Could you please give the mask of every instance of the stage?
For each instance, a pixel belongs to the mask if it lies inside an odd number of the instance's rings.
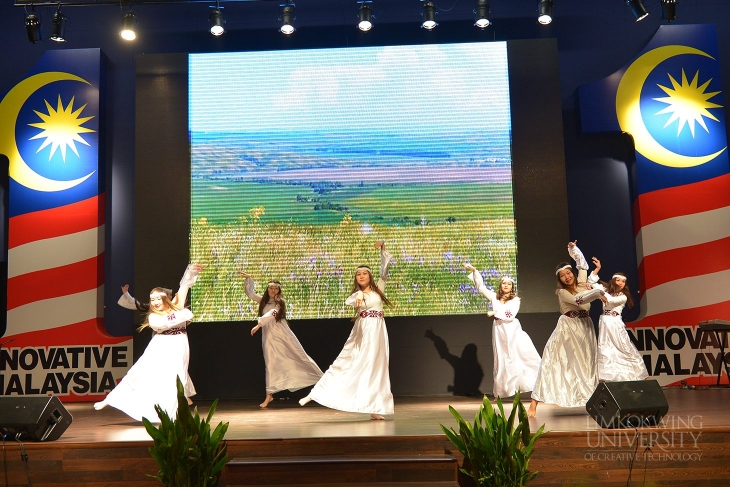
[[[212,423],[230,422],[226,437],[230,461],[220,485],[444,485],[457,485],[456,465],[464,460],[443,435],[439,425],[456,426],[447,406],[451,405],[467,419],[472,420],[482,400],[474,397],[434,396],[428,397],[396,397],[396,414],[383,421],[371,421],[368,415],[334,411],[312,403],[302,408],[295,400],[275,400],[265,409],[258,408],[258,401],[228,401],[219,404]],[[708,485],[730,485],[730,388],[687,389],[669,388],[664,390],[670,410],[657,428],[602,430],[583,408],[568,409],[542,404],[531,424],[533,432],[544,423],[547,434],[537,441],[530,467],[540,473],[530,485],[626,485],[631,474],[631,485]],[[160,485],[146,475],[158,471],[146,449],[152,444],[143,426],[111,407],[96,412],[88,402],[65,405],[74,421],[59,439],[52,442],[24,442],[28,472],[20,457],[21,445],[10,440],[4,445],[10,486],[28,485],[28,475],[35,487],[68,486],[86,487],[113,486],[136,487]],[[207,413],[210,402],[196,404],[202,413]]]

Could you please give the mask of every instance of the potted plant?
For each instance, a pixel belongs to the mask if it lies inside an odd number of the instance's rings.
[[[211,432],[210,422],[217,406],[217,398],[213,403],[206,418],[201,420],[196,407],[191,413],[181,380],[177,377],[177,388],[178,406],[175,420],[156,404],[155,409],[161,422],[158,429],[147,418],[143,418],[143,425],[155,444],[148,450],[160,469],[154,477],[167,487],[204,487],[215,486],[223,468],[228,460],[225,443],[223,439],[230,423],[221,423]]]
[[[515,397],[511,414],[506,418],[501,399],[497,398],[497,412],[486,395],[472,425],[468,422],[450,405],[449,410],[457,421],[458,431],[440,425],[447,437],[464,457],[464,464],[459,470],[473,479],[478,487],[491,486],[512,487],[523,486],[536,477],[538,472],[529,472],[529,461],[535,443],[544,433],[544,424],[535,433],[531,434],[527,413],[520,400],[519,391]]]

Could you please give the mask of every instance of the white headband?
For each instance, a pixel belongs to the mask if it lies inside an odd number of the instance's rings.
[[[267,287],[273,285],[279,287],[279,289],[281,289],[281,285],[277,282],[271,281],[269,281],[267,285]]]
[[[556,273],[556,277],[560,272],[561,271],[566,269],[570,269],[573,267],[569,264],[566,265],[556,270],[555,275]]]
[[[367,271],[371,272],[371,268],[368,266],[359,266],[356,270],[356,272],[362,270],[369,270]]]
[[[167,296],[167,293],[160,291],[156,292],[150,293],[150,298],[154,298],[158,297]]]
[[[626,280],[627,279],[626,276],[618,274],[614,274],[612,277],[612,279],[619,278]]]
[[[500,281],[500,283],[503,282],[507,281],[512,283],[514,285],[517,283],[511,277],[507,276],[503,276]]]

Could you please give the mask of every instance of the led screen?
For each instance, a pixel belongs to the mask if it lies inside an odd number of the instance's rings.
[[[261,294],[268,280],[281,280],[290,318],[335,318],[353,315],[343,302],[352,291],[355,267],[370,264],[377,278],[380,257],[372,244],[382,239],[393,257],[386,294],[393,303],[389,316],[471,314],[484,311],[484,301],[466,278],[465,262],[476,266],[491,286],[501,274],[517,275],[517,251],[512,184],[511,125],[506,42],[200,54],[189,55],[189,130],[191,149],[190,259],[207,267],[192,292],[196,321],[234,321],[255,319],[256,309],[244,293],[240,270],[254,276]]]

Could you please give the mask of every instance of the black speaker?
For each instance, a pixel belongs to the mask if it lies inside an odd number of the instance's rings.
[[[7,439],[26,441],[50,441],[58,439],[70,425],[73,419],[61,402],[56,396],[46,397],[22,397],[11,396],[7,397],[0,397],[0,434],[5,435]]]
[[[661,387],[656,380],[642,380],[638,381],[612,382],[600,382],[598,386],[586,404],[586,410],[602,428],[633,428],[643,426],[654,426],[658,424],[668,411],[669,407]]]

